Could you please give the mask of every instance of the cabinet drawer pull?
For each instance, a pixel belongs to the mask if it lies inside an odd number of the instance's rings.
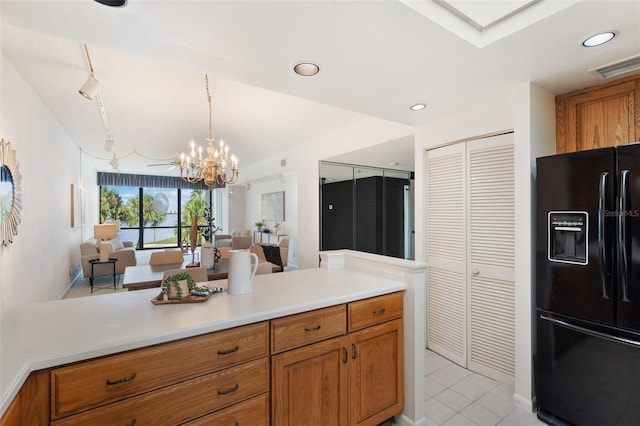
[[[124,383],[128,382],[132,380],[136,377],[136,373],[133,373],[131,376],[116,380],[111,380],[107,379],[106,381],[106,385],[115,385]]]
[[[352,359],[356,359],[357,358],[357,354],[358,350],[356,345],[352,343]]]
[[[306,328],[305,329],[306,332],[310,332],[319,330],[321,327],[321,325],[317,325],[316,327]]]
[[[219,350],[216,352],[220,355],[225,355],[233,353],[238,351],[239,350],[239,346],[236,345],[234,348],[226,350]]]
[[[132,426],[136,425],[137,421],[137,419],[135,418],[131,419],[133,420],[126,426]]]
[[[380,308],[382,309],[375,310],[371,312],[375,315],[379,315],[384,314],[386,310],[385,308]]]
[[[236,384],[236,385],[229,389],[225,390],[219,390],[216,392],[220,395],[224,395],[229,394],[238,390],[239,388],[239,384]]]
[[[346,347],[343,347],[343,363],[347,363],[348,361],[348,351]]]

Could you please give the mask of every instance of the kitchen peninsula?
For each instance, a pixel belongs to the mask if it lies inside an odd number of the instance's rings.
[[[404,356],[399,362],[404,371],[403,379],[404,408],[398,419],[400,424],[413,425],[424,421],[423,395],[424,345],[424,302],[425,264],[351,251],[337,251],[321,253],[321,268],[255,276],[252,294],[235,297],[226,293],[214,295],[205,303],[162,306],[153,305],[150,300],[157,295],[157,289],[153,289],[33,304],[19,309],[7,309],[2,318],[2,346],[0,389],[0,414],[11,414],[10,404],[32,372],[51,372],[51,388],[63,385],[66,377],[82,380],[88,376],[72,370],[84,368],[86,359],[117,363],[120,357],[146,357],[145,351],[155,351],[155,359],[192,347],[208,348],[201,339],[231,341],[236,334],[242,342],[255,342],[255,347],[265,346],[266,357],[254,356],[242,364],[236,363],[230,368],[161,388],[169,397],[172,386],[177,391],[188,382],[190,386],[206,388],[205,380],[217,380],[225,374],[245,374],[255,382],[260,382],[258,371],[265,370],[264,386],[269,387],[269,353],[272,359],[271,390],[277,386],[275,357],[280,357],[281,366],[286,369],[287,362],[310,342],[277,343],[278,330],[286,330],[291,323],[309,318],[328,321],[326,326],[322,323],[322,332],[341,324],[345,331],[339,336],[330,334],[314,345],[339,344],[341,361],[343,348],[357,348],[359,336],[370,329],[385,331],[389,336],[403,336],[398,344]],[[75,424],[73,418],[82,419],[83,413],[68,416],[57,388],[51,398],[52,425]],[[379,302],[390,303],[383,309],[373,309],[382,319],[371,321],[358,315]],[[264,406],[269,404],[267,396],[261,395],[245,402]],[[238,390],[238,384],[232,384],[217,392],[221,395]],[[349,349],[348,358],[358,356]],[[151,398],[152,391],[140,397]],[[198,351],[193,358],[197,359],[203,352]],[[191,341],[197,346],[184,346]],[[181,364],[178,358],[171,364]],[[98,408],[109,410],[109,405]]]

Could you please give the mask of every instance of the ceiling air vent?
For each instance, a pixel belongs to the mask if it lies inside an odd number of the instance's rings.
[[[622,60],[620,61],[589,70],[593,74],[600,79],[605,79],[630,73],[636,71],[640,71],[640,55],[636,55]]]

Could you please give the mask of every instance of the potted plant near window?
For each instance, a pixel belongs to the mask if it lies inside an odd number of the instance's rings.
[[[253,224],[256,226],[257,231],[261,231],[264,224],[262,221],[258,221]]]
[[[214,269],[216,260],[219,256],[217,256],[217,250],[212,243],[213,236],[218,229],[214,224],[215,219],[212,214],[210,207],[205,207],[204,214],[205,225],[202,229],[201,233],[205,240],[201,247],[201,266],[202,266],[208,269]]]

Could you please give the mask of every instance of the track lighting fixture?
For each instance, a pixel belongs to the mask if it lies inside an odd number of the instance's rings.
[[[104,150],[108,152],[112,152],[114,147],[114,143],[113,139],[109,138],[105,141]]]
[[[115,157],[115,153],[114,156],[112,160],[108,163],[112,166],[113,169],[117,170],[119,166],[119,162],[117,158]]]
[[[87,99],[92,100],[94,96],[98,93],[100,85],[99,81],[95,77],[93,67],[90,58],[87,46],[84,44],[85,53],[89,67],[90,71],[90,76],[82,86],[79,90],[79,93]]]

